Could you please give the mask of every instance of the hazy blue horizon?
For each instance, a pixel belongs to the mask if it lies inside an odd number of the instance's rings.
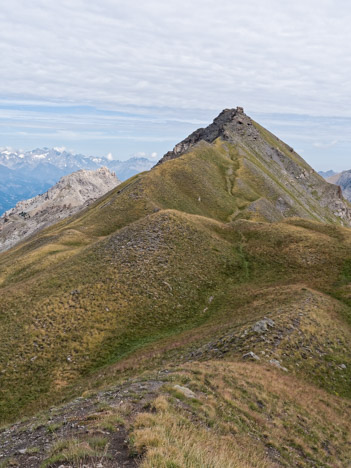
[[[104,157],[108,155],[114,159],[125,160],[135,156],[156,160],[189,134],[200,127],[207,126],[220,111],[188,110],[184,113],[183,119],[179,116],[172,116],[168,109],[153,109],[140,114],[95,109],[90,107],[79,106],[21,105],[21,110],[10,106],[4,107],[0,105],[0,147],[9,147],[26,151],[46,147],[50,148],[63,147],[74,153]],[[290,145],[313,167],[317,170],[333,169],[337,171],[351,169],[350,154],[351,126],[351,118],[343,117],[331,117],[250,112],[245,108],[246,113]],[[60,122],[60,129],[56,128]]]

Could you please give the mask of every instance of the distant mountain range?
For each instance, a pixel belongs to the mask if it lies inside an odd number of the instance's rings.
[[[324,178],[327,179],[327,178],[332,176],[336,174],[336,172],[332,170],[327,170],[329,171],[321,171],[317,172]]]
[[[87,156],[80,154],[75,154],[56,148],[38,148],[31,151],[23,152],[15,150],[4,149],[0,151],[0,215],[7,210],[15,206],[17,202],[43,193],[56,183],[62,177],[80,169],[95,170],[103,166],[115,172],[119,180],[123,181],[140,172],[150,169],[155,164],[151,160],[141,157],[134,157],[125,161],[113,160],[103,157]]]

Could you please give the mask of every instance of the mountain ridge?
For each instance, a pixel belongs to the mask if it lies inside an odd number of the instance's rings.
[[[148,167],[153,162],[145,157],[132,157],[124,161],[114,159],[110,159],[106,157],[88,156],[78,153],[73,153],[61,148],[49,148],[45,147],[36,149],[29,151],[25,151],[4,149],[0,150],[0,165],[12,169],[19,170],[23,169],[30,170],[36,169],[41,163],[50,164],[58,169],[69,171],[64,175],[81,169],[92,170],[104,166],[116,171],[116,169],[121,168],[121,181],[135,174],[130,174],[126,171],[129,165],[138,164],[144,164]]]
[[[318,171],[319,175],[321,175],[323,178],[327,179],[332,176],[336,174],[336,172],[334,170],[330,169],[331,170],[323,171]]]

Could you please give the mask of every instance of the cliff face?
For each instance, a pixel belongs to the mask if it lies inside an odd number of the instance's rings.
[[[345,198],[351,201],[351,170],[347,170],[337,174],[335,174],[331,176],[326,179],[329,183],[337,185],[340,187]]]
[[[232,149],[236,154],[236,158],[240,169],[236,172],[235,193],[245,200],[245,218],[250,212],[256,212],[264,221],[276,221],[286,217],[302,217],[324,222],[337,222],[349,226],[351,222],[351,205],[343,198],[340,188],[327,182],[317,173],[289,146],[258,124],[245,114],[243,108],[239,107],[235,109],[226,109],[221,112],[208,127],[198,129],[163,156],[158,165],[179,157],[205,143],[213,145],[219,140]],[[251,203],[246,203],[252,198]]]
[[[61,178],[58,183],[53,186],[45,193],[24,201],[18,202],[15,207],[5,212],[0,218],[0,251],[6,250],[28,236],[39,230],[63,219],[73,214],[87,206],[100,197],[115,187],[120,183],[115,174],[103,166],[102,168],[94,171],[81,170]]]

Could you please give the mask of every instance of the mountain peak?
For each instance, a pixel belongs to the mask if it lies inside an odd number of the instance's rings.
[[[243,107],[237,107],[235,108],[227,108],[220,112],[220,113],[212,122],[220,126],[233,120],[236,116],[241,115],[245,115]]]
[[[47,192],[30,199],[18,202],[15,207],[5,212],[0,218],[0,251],[7,249],[21,240],[39,230],[71,215],[84,208],[103,195],[117,186],[120,182],[114,172],[105,167],[102,167],[96,170],[87,170],[83,169],[62,177],[53,187],[49,188]]]
[[[252,125],[252,120],[244,112],[243,107],[235,107],[237,108],[225,109],[214,119],[212,123],[205,128],[200,128],[195,131],[185,139],[176,145],[172,151],[167,152],[157,164],[158,165],[166,161],[179,157],[200,141],[204,141],[208,143],[213,143],[216,139],[220,137],[224,140],[228,140],[230,141],[235,133],[243,133],[245,127],[251,127],[249,131],[245,131],[248,137],[251,137],[255,130]]]
[[[188,153],[190,161],[193,148],[201,142],[207,144],[215,156],[215,147],[222,147],[226,158],[235,161],[236,167],[229,170],[235,181],[231,192],[241,199],[240,205],[246,207],[238,210],[235,216],[250,218],[253,213],[266,221],[278,221],[283,218],[294,217],[305,217],[323,222],[337,221],[345,225],[351,226],[351,207],[343,198],[340,188],[324,181],[292,148],[246,115],[242,106],[231,109],[225,109],[205,128],[199,128],[185,139],[179,143],[160,160],[157,165],[176,158]],[[220,139],[219,145],[213,144]],[[201,151],[196,154],[201,158]]]

